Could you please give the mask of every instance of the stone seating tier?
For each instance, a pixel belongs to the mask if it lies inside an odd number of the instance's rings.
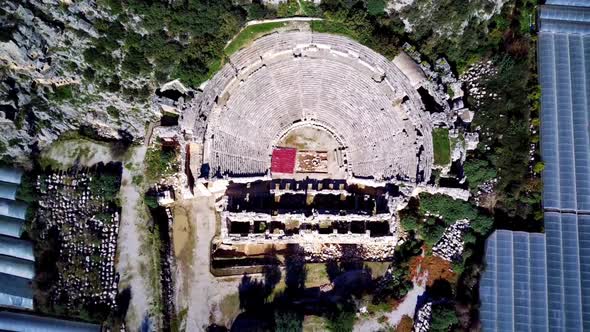
[[[408,80],[394,64],[375,52],[345,37],[307,32],[272,33],[255,41],[248,47],[235,54],[204,88],[189,115],[184,120],[185,129],[191,127],[186,121],[198,122],[198,116],[206,115],[207,125],[203,139],[205,143],[203,161],[222,174],[235,175],[268,174],[272,149],[278,142],[277,138],[301,121],[330,128],[347,151],[349,176],[372,177],[380,180],[396,177],[416,181],[418,171],[424,171],[424,180],[429,180],[433,157],[430,116],[424,109],[421,99]],[[194,131],[199,132],[200,123],[193,123]],[[418,158],[420,149],[424,150]]]

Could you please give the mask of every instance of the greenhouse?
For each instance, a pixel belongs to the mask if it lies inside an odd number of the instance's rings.
[[[23,172],[19,169],[11,168],[0,167],[0,182],[12,183],[16,184],[20,184]]]
[[[30,314],[18,313],[3,311],[5,312],[0,312],[0,330],[28,332],[97,332],[101,331],[100,326],[95,324],[71,321],[52,318],[39,316]]]
[[[480,293],[482,304],[480,313],[483,331],[547,331],[547,283],[545,271],[546,259],[545,236],[539,233],[514,232],[505,230],[498,230],[489,237],[486,243],[486,253],[485,257],[486,269],[482,276],[480,287]]]
[[[4,182],[0,182],[0,198],[11,200],[13,200],[16,198],[16,194],[18,186],[17,184]]]
[[[543,176],[544,187],[543,194],[545,235],[506,231],[496,231],[488,240],[486,246],[486,267],[480,287],[481,299],[481,320],[485,331],[590,331],[590,223],[590,138],[589,134],[590,62],[590,2],[586,0],[548,0],[546,5],[542,6],[539,16],[540,31],[538,44],[539,78],[541,89],[541,152],[545,165]]]

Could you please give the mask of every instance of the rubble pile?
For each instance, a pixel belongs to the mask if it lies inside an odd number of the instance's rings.
[[[390,243],[379,243],[371,244],[367,243],[362,245],[354,244],[322,243],[301,243],[306,262],[325,262],[333,260],[341,260],[345,261],[354,260],[381,261],[392,259],[395,247],[395,240]]]
[[[469,109],[465,107],[463,99],[464,95],[462,86],[464,82],[455,76],[449,63],[445,58],[440,58],[435,61],[435,65],[431,66],[428,62],[423,60],[421,54],[410,43],[404,43],[403,49],[418,65],[428,79],[423,83],[422,87],[427,90],[441,108],[443,112],[430,114],[434,125],[452,128],[458,116],[466,123],[470,123],[474,115]]]
[[[464,243],[463,238],[464,234],[469,228],[469,220],[459,220],[446,229],[438,243],[432,249],[434,255],[438,256],[448,261],[458,260],[461,256],[464,248]]]
[[[426,332],[430,330],[430,324],[432,313],[432,302],[428,302],[421,307],[417,312],[413,330],[415,332]]]
[[[44,239],[54,236],[57,230],[57,241],[59,248],[59,255],[56,259],[58,273],[57,280],[50,292],[51,302],[62,305],[68,310],[74,310],[82,308],[101,308],[111,311],[115,309],[119,277],[115,270],[115,257],[120,216],[117,206],[90,190],[94,174],[88,170],[68,170],[38,176],[37,187],[40,197],[37,223],[41,230],[40,237]]]
[[[485,98],[488,93],[485,88],[482,84],[485,79],[489,77],[497,74],[497,69],[493,65],[492,61],[488,61],[486,62],[480,62],[472,65],[462,74],[460,78],[465,84],[468,91],[474,102],[477,107],[481,106],[483,98]],[[489,96],[492,97],[497,97],[496,93]]]

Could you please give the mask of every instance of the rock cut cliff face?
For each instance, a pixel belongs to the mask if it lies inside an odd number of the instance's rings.
[[[121,78],[120,69],[115,67],[107,79],[97,79],[97,69],[87,63],[83,53],[101,33],[94,28],[97,20],[107,22],[115,19],[93,1],[78,1],[74,2],[51,0],[10,0],[0,2],[0,74],[0,157],[25,164],[33,150],[42,149],[58,138],[60,134],[83,127],[95,137],[114,140],[124,138],[140,139],[145,135],[146,122],[155,119],[156,115],[148,97],[154,89],[149,79],[141,76]],[[122,56],[115,53],[111,55],[115,58]]]

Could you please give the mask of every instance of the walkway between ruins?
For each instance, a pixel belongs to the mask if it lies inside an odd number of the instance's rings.
[[[198,196],[187,200],[176,202],[184,208],[188,216],[190,227],[195,227],[192,233],[194,244],[191,264],[186,267],[182,264],[177,264],[176,278],[177,313],[187,309],[186,320],[186,331],[204,331],[211,321],[225,324],[227,317],[222,317],[219,306],[225,297],[231,294],[237,293],[241,277],[215,278],[210,272],[210,243],[216,232],[216,219],[214,207],[215,201],[215,196]]]
[[[379,319],[383,316],[387,317],[387,324],[390,326],[396,326],[401,320],[404,315],[407,315],[413,319],[418,299],[425,291],[424,286],[414,283],[414,288],[408,292],[408,293],[395,309],[391,311],[376,315],[376,316],[366,320],[360,320],[355,324],[354,329],[355,332],[376,331],[384,330],[385,325],[379,323]]]
[[[150,323],[149,314],[150,304],[152,300],[152,293],[148,290],[150,267],[146,255],[141,253],[148,253],[152,252],[141,245],[145,242],[141,235],[146,233],[148,215],[143,204],[141,190],[133,181],[133,176],[143,174],[143,163],[147,149],[144,145],[133,149],[129,158],[123,169],[120,196],[122,208],[119,232],[117,270],[120,274],[119,292],[130,287],[131,298],[126,318],[127,329],[131,331],[138,331],[143,326]]]

